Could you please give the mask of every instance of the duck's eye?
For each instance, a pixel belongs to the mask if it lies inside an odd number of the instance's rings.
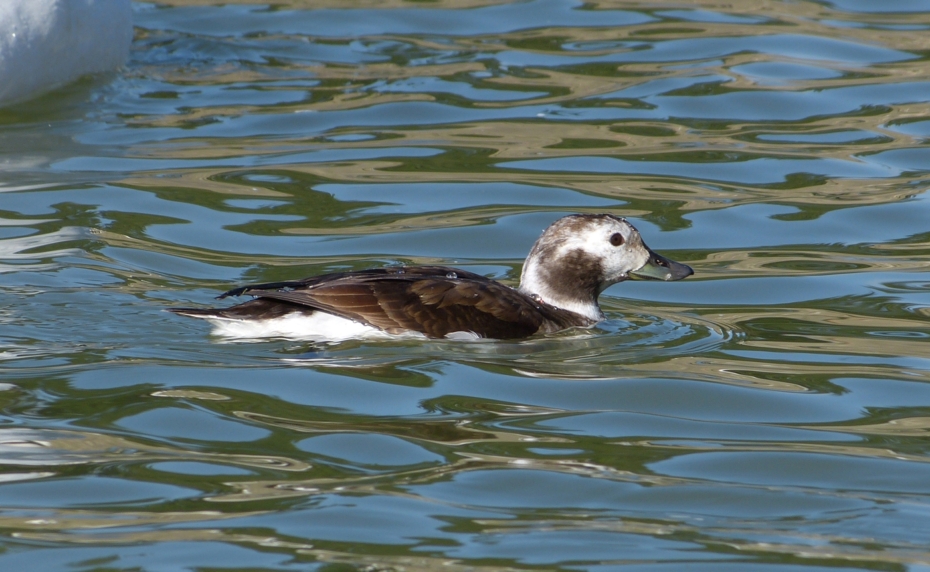
[[[624,237],[619,233],[614,233],[609,239],[611,244],[616,247],[622,245],[624,242]]]

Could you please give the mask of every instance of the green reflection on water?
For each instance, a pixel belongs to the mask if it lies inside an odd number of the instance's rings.
[[[88,80],[0,112],[0,284],[0,455],[1,567],[33,568],[48,561],[69,569],[196,567],[234,569],[570,569],[674,567],[903,570],[926,564],[927,357],[928,282],[924,144],[927,13],[866,13],[814,2],[726,8],[702,2],[673,11],[623,5],[640,18],[627,25],[568,25],[578,10],[615,18],[618,6],[531,2],[515,7],[555,15],[543,28],[497,27],[499,3],[465,0],[365,4],[278,2],[268,8],[176,0],[137,6],[134,57],[119,76]],[[403,262],[460,265],[514,284],[531,242],[557,215],[606,211],[630,217],[650,246],[696,267],[696,276],[676,285],[617,285],[602,296],[608,320],[594,328],[512,343],[354,341],[333,345],[288,339],[231,344],[161,308],[204,303],[231,285]],[[448,36],[427,28],[397,33],[394,8],[424,17],[449,8],[488,32]],[[620,160],[632,172],[502,168],[506,162],[561,158],[573,167],[591,158]],[[326,7],[348,16],[325,39],[280,23]],[[793,45],[766,43],[790,28]]]

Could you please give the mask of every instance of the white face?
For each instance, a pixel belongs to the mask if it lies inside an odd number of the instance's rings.
[[[535,295],[548,303],[586,315],[601,316],[595,297],[609,285],[628,278],[630,272],[641,268],[649,261],[650,254],[636,229],[623,219],[607,215],[571,215],[555,221],[534,244],[523,270],[520,290],[528,294]]]
[[[563,241],[553,254],[557,257],[566,256],[574,250],[581,250],[601,261],[602,267],[602,284],[599,291],[616,282],[627,279],[630,272],[642,268],[648,261],[650,254],[648,248],[644,245],[638,230],[624,219],[605,218],[579,228]]]
[[[534,246],[524,272],[531,271],[540,263],[577,258],[580,251],[601,265],[599,282],[603,283],[601,289],[628,277],[629,272],[639,269],[648,261],[650,254],[636,229],[624,219],[613,217],[592,217],[568,216],[558,220],[547,229]]]

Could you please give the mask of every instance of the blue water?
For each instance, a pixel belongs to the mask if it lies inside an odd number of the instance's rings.
[[[930,569],[930,465],[926,440],[930,426],[930,204],[930,87],[926,50],[930,8],[924,2],[820,2],[657,5],[603,2],[442,0],[434,2],[222,4],[173,0],[134,4],[136,34],[129,63],[119,73],[84,80],[0,114],[0,569],[85,571],[340,570],[918,571]],[[612,286],[600,298],[608,319],[593,328],[516,341],[348,341],[336,345],[289,339],[234,341],[212,336],[206,324],[165,312],[168,307],[224,305],[213,297],[235,285],[404,263],[453,265],[515,285],[525,255],[543,227],[571,212],[610,212],[631,219],[652,249],[693,266],[696,275],[677,283],[631,282]]]

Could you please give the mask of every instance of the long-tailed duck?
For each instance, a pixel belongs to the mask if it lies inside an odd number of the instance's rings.
[[[607,286],[632,278],[675,281],[693,274],[691,267],[666,259],[645,246],[638,231],[624,219],[608,214],[577,214],[560,218],[545,230],[532,248],[523,267],[520,286],[516,289],[474,273],[442,266],[392,267],[321,275],[300,280],[260,284],[232,289],[220,295],[218,299],[246,294],[256,298],[224,309],[170,308],[173,313],[209,320],[215,327],[214,334],[238,337],[296,337],[323,340],[339,340],[358,337],[412,335],[434,338],[481,338],[514,339],[576,327],[588,327],[606,318],[597,303],[598,296]]]

